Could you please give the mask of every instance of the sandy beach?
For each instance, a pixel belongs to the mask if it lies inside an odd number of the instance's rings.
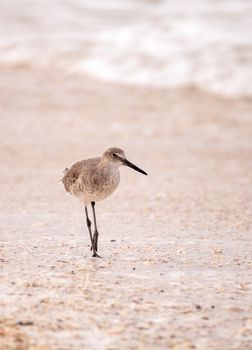
[[[235,350],[248,349],[252,341],[251,204],[251,164],[252,148],[251,101],[242,99],[226,99],[204,93],[196,89],[146,89],[96,81],[83,76],[64,74],[56,70],[33,70],[25,65],[15,68],[1,67],[0,93],[1,175],[1,207],[0,338],[0,350],[141,349],[190,349]],[[97,204],[98,223],[100,228],[100,252],[102,259],[91,258],[88,233],[85,224],[83,207],[58,184],[63,170],[78,160],[101,155],[110,145],[124,148],[127,158],[148,172],[148,178],[126,168],[121,169],[121,183],[115,194],[105,201]]]

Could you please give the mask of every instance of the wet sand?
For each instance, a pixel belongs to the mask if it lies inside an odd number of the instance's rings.
[[[248,349],[252,341],[251,204],[252,193],[251,182],[252,149],[251,100],[226,100],[191,89],[183,90],[151,90],[108,84],[76,76],[64,76],[58,71],[33,71],[24,66],[14,69],[2,68],[0,84],[1,181],[0,332],[0,349],[58,349],[223,349]],[[99,155],[109,146],[118,146],[124,149],[128,158],[149,173],[148,178],[126,168],[121,170],[121,183],[116,193],[105,201],[97,204],[97,213],[100,230],[100,252],[102,259],[91,259],[88,234],[84,221],[84,208],[57,183],[62,175],[61,171],[78,160]]]

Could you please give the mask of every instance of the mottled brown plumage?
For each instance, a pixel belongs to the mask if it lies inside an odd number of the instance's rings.
[[[102,157],[94,158],[80,161],[74,164],[70,169],[66,168],[64,172],[65,174],[62,181],[67,192],[72,194],[85,204],[86,217],[89,230],[93,253],[93,256],[98,256],[97,252],[98,234],[95,215],[95,202],[102,200],[111,195],[116,189],[119,183],[120,179],[119,167],[122,165],[126,165],[146,175],[147,175],[144,171],[137,167],[126,159],[123,150],[113,147],[105,151]],[[87,206],[91,202],[93,211],[95,228],[94,237],[92,236],[91,229],[91,223],[88,217]]]

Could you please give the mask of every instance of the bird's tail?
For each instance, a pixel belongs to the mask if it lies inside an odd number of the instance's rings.
[[[63,183],[64,176],[68,173],[69,169],[70,168],[65,168],[65,170],[63,172],[64,175],[62,179],[60,179],[58,183],[60,184]]]

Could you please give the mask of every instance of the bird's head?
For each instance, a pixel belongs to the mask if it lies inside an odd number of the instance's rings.
[[[145,175],[147,175],[147,173],[141,169],[137,167],[137,166],[130,162],[126,159],[124,151],[118,148],[117,148],[114,147],[110,148],[104,152],[103,157],[112,162],[118,165],[118,166],[123,165],[130,167],[135,170]]]

